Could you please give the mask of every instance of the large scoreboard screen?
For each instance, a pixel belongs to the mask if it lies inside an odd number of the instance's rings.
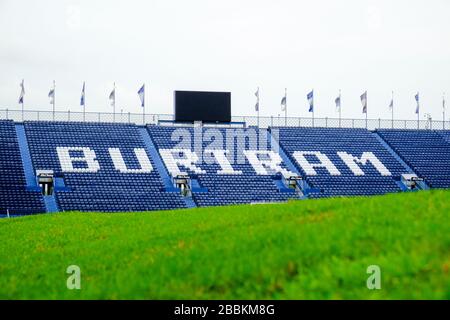
[[[231,92],[212,92],[190,91],[175,91],[174,94],[175,121],[180,122],[192,122],[196,121],[209,122],[231,122]]]

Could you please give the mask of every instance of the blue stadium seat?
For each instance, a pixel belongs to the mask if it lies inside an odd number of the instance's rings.
[[[14,124],[12,121],[8,121],[0,120],[0,214],[6,214],[8,209],[11,215],[20,215],[46,212],[42,195],[38,192],[26,190],[26,181]]]
[[[63,175],[66,187],[70,188],[70,191],[56,191],[56,197],[59,208],[64,211],[74,210],[81,211],[98,211],[105,212],[163,210],[187,207],[179,194],[175,193],[164,192],[161,178],[155,169],[150,173],[123,173],[116,170],[110,156],[108,148],[119,148],[124,160],[129,168],[140,168],[139,164],[134,154],[134,148],[145,148],[142,138],[139,134],[137,126],[129,124],[44,122],[25,122],[25,129],[32,159],[35,170],[54,170],[56,175]],[[95,151],[96,159],[100,165],[100,169],[96,173],[72,172],[63,172],[59,162],[57,147],[87,147]],[[83,169],[87,165],[81,161],[74,169]],[[71,156],[76,157],[78,152],[74,151]]]
[[[379,134],[406,163],[413,168],[416,173],[424,179],[431,188],[450,188],[450,133],[446,131],[404,130],[377,130]]]
[[[450,131],[446,131],[448,130],[444,131],[438,131],[439,134],[449,143],[450,143]]]
[[[26,137],[34,170],[53,170],[57,177],[62,177],[65,186],[54,193],[60,211],[94,211],[107,212],[161,210],[201,206],[211,206],[267,202],[280,202],[300,198],[298,194],[287,188],[281,183],[279,173],[261,174],[245,154],[249,150],[271,150],[273,146],[266,131],[254,128],[259,142],[256,146],[251,143],[251,137],[244,135],[249,131],[230,128],[148,126],[140,127],[133,124],[54,122],[24,122]],[[450,131],[382,130],[371,132],[365,129],[335,128],[303,128],[281,127],[269,129],[282,148],[281,157],[286,157],[280,165],[283,170],[299,172],[313,192],[309,196],[313,198],[344,196],[365,196],[403,191],[398,177],[411,169],[422,178],[433,188],[450,188]],[[41,192],[31,191],[27,187],[30,177],[22,162],[23,141],[13,122],[0,120],[0,215],[4,215],[8,208],[12,216],[45,212],[45,204]],[[184,199],[167,178],[166,170],[173,173],[173,164],[168,163],[163,149],[173,150],[177,148],[187,150],[193,154],[199,152],[200,160],[206,149],[222,149],[231,152],[226,156],[233,170],[241,173],[220,172],[224,164],[212,157],[207,161],[198,161],[199,172],[179,164],[175,166],[181,171],[187,171],[193,182],[192,200]],[[84,160],[77,162],[76,157],[85,157],[89,150],[95,152],[95,162],[99,167],[86,172],[90,165]],[[329,160],[334,171],[317,164],[324,164],[318,153]],[[180,130],[188,142],[180,147]],[[143,151],[147,162],[142,162],[136,150]],[[211,132],[219,134],[224,140],[217,140]],[[376,161],[381,162],[381,167],[376,165]],[[201,140],[196,139],[200,132]]]
[[[267,202],[279,202],[298,197],[295,193],[282,193],[275,184],[271,176],[267,175],[258,175],[246,158],[242,155],[241,151],[252,149],[249,139],[240,140],[235,138],[227,144],[226,137],[232,136],[235,129],[218,128],[214,128],[215,131],[224,137],[223,141],[214,141],[215,148],[221,148],[227,150],[231,149],[235,150],[231,160],[233,169],[242,171],[242,174],[236,175],[219,174],[217,173],[221,168],[217,162],[213,163],[200,162],[199,167],[206,172],[199,174],[192,172],[187,172],[198,177],[198,181],[201,186],[209,191],[205,193],[193,193],[194,200],[198,206],[212,206]],[[158,126],[148,126],[148,130],[153,141],[159,150],[164,149],[174,149],[179,142],[171,138],[178,128]],[[196,151],[195,145],[194,128],[190,127],[181,128],[189,135],[190,142],[186,147],[192,151]],[[200,152],[204,151],[212,141],[202,141]],[[199,129],[206,137],[205,132],[211,129],[203,127]],[[270,150],[270,145],[265,134],[265,139],[268,144],[265,150]]]
[[[293,128],[281,127],[270,129],[274,132],[278,130],[280,144],[306,180],[312,187],[322,189],[322,193],[312,195],[312,197],[355,196],[364,196],[397,192],[402,191],[396,181],[402,173],[407,173],[405,169],[383,146],[370,131],[363,129],[339,128]],[[329,171],[324,168],[316,168],[316,175],[308,175],[292,154],[297,151],[317,151],[326,155],[341,175],[331,175]],[[391,176],[384,176],[370,163],[361,166],[364,175],[355,175],[339,156],[337,152],[346,152],[356,157],[361,157],[363,152],[372,152],[390,172]],[[306,160],[311,163],[319,163],[318,159],[313,155],[306,155]]]

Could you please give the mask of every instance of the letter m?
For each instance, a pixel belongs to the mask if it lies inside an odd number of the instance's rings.
[[[359,158],[350,154],[346,152],[337,152],[338,155],[342,160],[356,176],[361,176],[365,175],[360,165],[365,166],[369,161],[377,171],[383,176],[391,176],[392,174],[376,156],[371,152],[366,152],[362,153],[361,157]]]

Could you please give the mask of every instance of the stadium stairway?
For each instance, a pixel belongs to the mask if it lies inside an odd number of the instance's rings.
[[[147,127],[139,127],[138,129],[144,143],[147,151],[150,155],[155,165],[156,169],[161,177],[164,184],[165,192],[175,192],[180,193],[180,189],[176,188],[173,184],[171,179],[155,146],[146,128]],[[192,208],[197,207],[192,197],[183,197],[187,208]]]
[[[50,195],[46,196],[43,196],[44,202],[46,209],[47,213],[55,213],[59,211],[57,204],[56,199],[54,195]]]
[[[289,171],[290,171],[301,177],[302,175],[293,163],[280,145],[278,141],[279,137],[272,134],[270,127],[267,133],[268,135],[268,140],[269,140],[273,150],[278,153],[279,153]],[[307,199],[310,194],[316,193],[320,193],[320,189],[315,189],[310,186],[306,180],[303,180],[303,195],[299,199]]]
[[[377,131],[372,132],[377,139],[392,156],[404,167],[407,172],[407,173],[414,174],[418,175],[391,147],[378,133]],[[424,181],[419,183],[420,187],[424,190],[428,190],[429,188],[428,184]],[[403,185],[399,182],[400,187],[405,191],[407,191]]]
[[[24,125],[22,124],[16,124],[15,127],[18,140],[21,157],[27,183],[27,189],[31,191],[35,191],[39,192],[41,191],[37,183],[36,177],[31,157],[29,150],[28,142],[26,137]],[[59,211],[56,201],[55,195],[53,194],[47,196],[43,196],[43,199],[47,214],[48,213],[54,213]]]
[[[27,140],[23,124],[16,124],[15,127],[17,137],[24,171],[26,180],[27,189],[34,191],[40,191],[39,187],[38,187],[36,178],[30,154]]]
[[[33,168],[30,160],[25,137],[21,125],[16,125],[12,120],[0,120],[0,215],[10,214],[10,216],[33,214],[46,212],[42,196],[36,182],[33,178]]]

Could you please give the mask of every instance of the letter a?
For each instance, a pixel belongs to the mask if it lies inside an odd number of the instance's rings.
[[[367,280],[367,287],[370,291],[375,289],[380,290],[381,288],[381,271],[379,266],[375,265],[372,265],[367,268],[367,274],[371,274]]]
[[[68,274],[72,274],[68,277],[66,285],[69,290],[73,290],[75,289],[80,290],[81,288],[81,272],[79,266],[75,265],[72,265],[67,268],[66,273]]]

